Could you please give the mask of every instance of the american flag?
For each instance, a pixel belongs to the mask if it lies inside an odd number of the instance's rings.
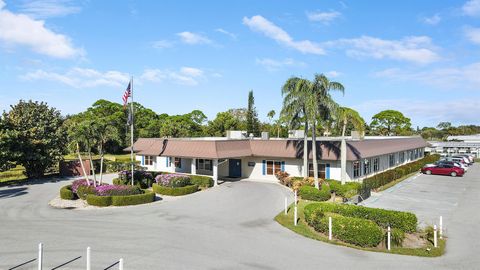
[[[129,82],[129,83],[126,90],[125,91],[125,92],[122,97],[122,99],[124,103],[124,108],[126,107],[128,100],[128,99],[131,95],[131,82]]]

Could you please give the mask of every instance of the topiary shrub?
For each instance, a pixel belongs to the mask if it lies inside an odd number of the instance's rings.
[[[299,195],[300,195],[302,199],[314,201],[325,201],[331,198],[331,193],[330,189],[326,184],[322,185],[320,190],[319,190],[314,187],[308,186],[304,186],[300,187],[299,191]]]
[[[328,179],[330,180],[324,180],[329,184],[331,192],[335,192],[336,195],[347,198],[350,198],[358,194],[362,186],[362,184],[357,182],[347,182],[343,185],[342,186],[341,181]]]
[[[152,188],[154,192],[159,194],[173,196],[178,196],[190,194],[195,192],[199,190],[197,185],[190,185],[182,187],[169,187],[157,184],[153,184]]]
[[[337,213],[344,216],[367,219],[373,221],[383,228],[390,227],[400,229],[406,232],[415,232],[417,227],[417,218],[414,214],[407,212],[365,207],[361,206],[330,203],[314,203],[306,206],[304,210],[305,214],[305,218],[310,212],[333,213]]]
[[[204,188],[208,188],[213,186],[214,184],[213,178],[208,176],[193,175],[189,175],[191,184],[197,185],[199,187]]]
[[[126,196],[112,196],[112,205],[116,206],[120,206],[135,205],[149,203],[154,201],[155,199],[155,193],[149,190],[145,190],[143,194],[132,195]]]
[[[96,194],[95,187],[92,185],[88,186],[79,186],[76,193],[79,198],[85,200],[88,194]]]
[[[60,190],[60,198],[66,200],[73,200],[77,199],[77,197],[75,193],[71,190],[71,185],[66,185],[68,186],[63,186]]]
[[[99,186],[95,187],[96,195],[101,196],[124,196],[142,194],[144,193],[141,189],[136,186],[124,185],[101,185],[103,186]]]
[[[309,214],[308,219],[306,215],[307,223],[317,231],[324,233],[328,233],[328,222],[329,217],[332,217],[332,235],[336,238],[347,243],[348,243],[363,247],[376,247],[382,240],[384,235],[382,229],[372,221],[359,218],[347,217],[331,213],[324,213],[317,211],[307,213]]]
[[[112,204],[112,197],[110,196],[98,196],[94,194],[89,194],[86,196],[86,200],[89,205],[96,206],[104,207],[109,206]]]

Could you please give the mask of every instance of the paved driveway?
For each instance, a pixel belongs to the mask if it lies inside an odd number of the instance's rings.
[[[35,258],[37,243],[42,241],[45,246],[45,269],[52,269],[79,256],[83,256],[58,269],[85,269],[85,246],[92,246],[92,269],[104,269],[117,261],[122,256],[125,260],[125,269],[327,269],[475,269],[480,263],[476,249],[480,241],[477,236],[471,234],[474,229],[478,229],[479,220],[476,208],[479,204],[480,181],[473,176],[480,173],[475,167],[468,175],[460,180],[467,189],[456,207],[452,218],[448,223],[450,237],[447,256],[435,259],[420,258],[361,251],[332,245],[302,237],[277,224],[272,218],[283,209],[284,196],[291,196],[290,192],[280,185],[245,181],[223,184],[212,189],[172,201],[116,209],[80,210],[62,210],[50,208],[47,203],[66,182],[39,184],[21,187],[0,188],[0,269],[7,269]],[[15,269],[36,269],[34,262]]]

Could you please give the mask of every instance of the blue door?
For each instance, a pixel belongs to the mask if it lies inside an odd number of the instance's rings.
[[[241,160],[239,159],[229,159],[229,177],[241,177]]]

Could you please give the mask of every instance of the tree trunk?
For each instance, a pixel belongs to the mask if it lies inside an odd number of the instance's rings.
[[[304,138],[303,157],[303,177],[306,178],[308,177],[308,124],[309,123],[305,122],[304,134]]]
[[[82,170],[84,176],[86,180],[88,185],[90,185],[88,176],[85,169],[82,158],[80,152],[79,144],[77,142],[76,147],[77,145],[77,151],[78,157]]]
[[[346,131],[347,121],[345,117],[342,130],[341,150],[341,184],[344,185],[346,181],[346,164],[347,166],[346,157],[347,154],[345,134]]]
[[[314,178],[315,188],[319,189],[318,169],[317,153],[316,144],[316,126],[315,122],[313,123],[312,124],[312,148],[313,162]]]
[[[100,186],[103,182],[103,169],[104,157],[103,150],[101,154],[100,167]]]
[[[90,162],[91,170],[93,177],[93,181],[95,188],[96,186],[96,178],[95,169],[93,163],[92,154],[91,156],[91,152],[89,149],[88,152]]]

